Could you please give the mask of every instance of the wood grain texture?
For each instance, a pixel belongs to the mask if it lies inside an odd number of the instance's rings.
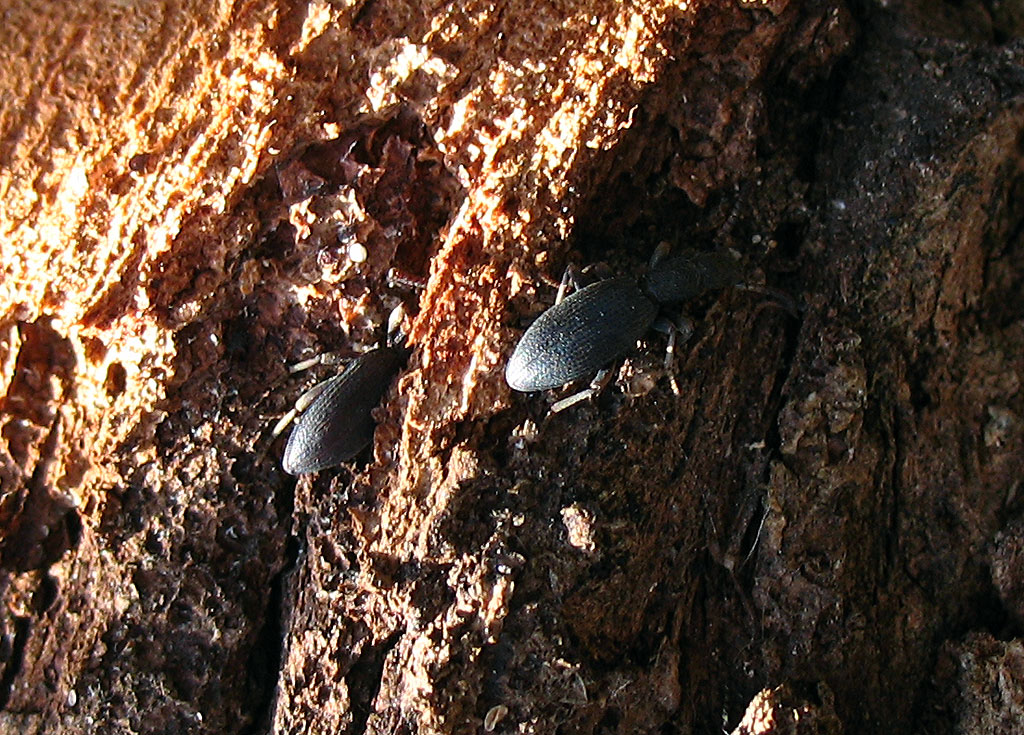
[[[180,2],[5,3],[0,40],[0,733],[506,733],[769,732],[989,732],[1010,720],[1022,689],[1019,460],[1024,453],[1021,195],[1024,88],[1020,21],[1004,8],[919,2],[853,10],[839,2],[413,2]],[[659,242],[736,252],[751,284],[781,289],[802,305],[796,317],[752,291],[731,290],[688,305],[698,330],[676,359],[677,394],[660,366],[664,342],[653,336],[629,356],[598,399],[549,416],[549,397],[513,395],[501,377],[517,335],[550,302],[565,263],[604,261],[613,272],[637,276]],[[347,467],[296,481],[283,473],[269,427],[311,380],[287,368],[317,351],[359,352],[380,341],[388,312],[404,303],[411,361],[380,409],[374,448]]]

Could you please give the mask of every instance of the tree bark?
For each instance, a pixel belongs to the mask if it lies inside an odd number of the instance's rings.
[[[903,2],[874,7],[823,0],[495,3],[359,2],[117,3],[91,0],[75,5],[8,3],[0,33],[0,257],[0,732],[23,733],[718,733],[1012,733],[1024,709],[1024,519],[1020,480],[1024,457],[1024,13],[1017,4]],[[512,393],[503,366],[523,328],[550,303],[565,265],[603,263],[608,271],[639,277],[660,242],[678,248],[732,251],[743,263],[745,283],[686,305],[696,331],[664,368],[664,336],[646,335],[597,398],[551,414],[552,395]],[[355,353],[381,341],[389,312],[401,303],[410,358],[379,410],[373,447],[348,465],[295,480],[283,473],[272,424],[316,378],[288,370],[317,352]]]

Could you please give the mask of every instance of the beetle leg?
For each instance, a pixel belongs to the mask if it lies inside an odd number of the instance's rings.
[[[301,413],[320,395],[327,386],[331,379],[327,379],[314,385],[302,394],[296,401],[294,409],[297,413]]]
[[[269,440],[257,457],[257,461],[262,461],[270,447],[273,443],[316,398],[325,388],[330,381],[330,377],[317,383],[300,395],[293,405],[274,425],[270,432]],[[356,353],[348,352],[328,352],[318,354],[313,357],[298,362],[288,367],[288,373],[295,374],[320,365],[337,366],[350,360]]]
[[[664,362],[664,370],[668,373],[672,390],[675,396],[679,396],[681,392],[673,370],[675,350],[677,344],[685,344],[693,334],[694,328],[691,320],[679,313],[675,320],[665,317],[658,317],[653,325],[654,329],[663,333],[667,333],[668,337]]]
[[[407,314],[404,304],[400,302],[389,314],[388,318],[386,340],[388,345],[400,346],[404,344],[406,336],[406,332],[403,327]]]
[[[293,407],[287,412],[282,417],[275,425],[271,431],[270,442],[272,443],[294,420],[301,413],[320,395],[330,381],[330,378],[316,384],[303,393],[296,401]]]
[[[581,269],[571,262],[565,269],[556,297],[555,305],[559,304],[566,296],[571,285],[573,291],[578,291],[597,282],[613,278],[614,274],[605,263],[589,264]]]
[[[597,390],[592,387],[588,388],[556,402],[551,406],[550,413],[557,413],[589,398],[596,394]]]
[[[555,305],[560,304],[566,296],[570,286],[575,290],[579,290],[584,286],[581,273],[575,265],[570,263],[566,268],[563,274],[556,296]]]
[[[670,330],[666,346],[666,352],[664,360],[664,370],[669,374],[670,385],[674,395],[678,397],[681,393],[674,371],[672,370],[677,336],[677,329]]]
[[[288,372],[292,374],[298,373],[319,365],[336,366],[340,365],[349,360],[358,353],[351,352],[331,352],[321,353],[292,365],[288,368]]]
[[[294,406],[285,413],[275,424],[271,430],[269,439],[257,455],[256,460],[257,464],[261,463],[265,458],[274,441],[287,429],[299,414],[299,410]]]
[[[294,406],[280,418],[271,431],[270,442],[272,443],[277,437],[281,435],[284,431],[291,423],[299,413],[298,407]]]
[[[556,295],[555,304],[556,305],[560,304],[565,297],[567,290],[572,279],[571,272],[574,266],[570,265],[566,267],[564,272]]]
[[[306,370],[322,363],[323,354],[318,354],[311,358],[306,359],[292,365],[288,369],[289,373],[297,373]]]
[[[328,378],[317,383],[300,395],[291,409],[282,416],[271,431],[270,439],[271,443],[308,407],[325,388],[330,379]],[[337,366],[342,365],[357,357],[358,353],[350,352],[329,352],[317,354],[313,357],[303,360],[288,367],[288,373],[295,374],[320,365]]]
[[[599,371],[591,382],[588,388],[555,402],[551,407],[551,413],[557,413],[571,406],[588,399],[602,390],[610,380],[611,376],[611,370],[606,368]]]
[[[411,274],[393,267],[387,271],[386,280],[389,287],[403,287],[412,290],[421,291],[426,288],[427,282],[426,278]]]
[[[301,413],[316,397],[322,391],[329,378],[316,384],[301,395],[292,406],[274,425],[270,432],[269,440],[257,456],[257,462],[262,462],[274,441],[288,428]],[[353,355],[337,352],[321,353],[291,365],[287,369],[290,374],[295,374],[320,365],[338,365],[350,359]]]

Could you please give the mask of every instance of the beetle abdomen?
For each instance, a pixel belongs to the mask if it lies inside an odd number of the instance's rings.
[[[372,350],[356,358],[343,373],[329,380],[322,391],[300,416],[287,442],[282,463],[286,472],[296,475],[318,471],[339,464],[352,458],[372,440],[375,426],[371,412],[380,402],[384,394],[402,365],[402,357],[395,348],[386,347]]]
[[[554,388],[584,377],[588,377],[629,350],[651,325],[657,313],[657,307],[630,278],[621,277],[598,282],[576,292],[543,313],[525,332],[506,367],[506,380],[513,389],[521,391],[536,391]]]

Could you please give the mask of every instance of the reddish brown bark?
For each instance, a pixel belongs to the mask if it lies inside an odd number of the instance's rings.
[[[8,7],[0,36],[5,101],[0,112],[0,326],[0,732],[539,732],[1010,732],[1023,704],[1021,460],[1024,456],[1023,52],[1020,19],[1003,6],[925,4],[858,9],[830,2],[430,4],[373,0],[353,6],[262,2]],[[547,305],[566,262],[605,262],[612,271],[639,275],[657,243],[736,252],[750,281],[787,293],[801,308],[795,315],[755,290],[731,289],[688,305],[698,327],[673,367],[678,395],[661,366],[663,337],[646,338],[596,400],[550,415],[548,396],[511,394],[501,374],[521,328]],[[348,466],[295,481],[282,473],[270,426],[309,381],[287,367],[316,351],[361,349],[377,340],[388,311],[404,302],[412,357],[379,413],[374,449]]]

